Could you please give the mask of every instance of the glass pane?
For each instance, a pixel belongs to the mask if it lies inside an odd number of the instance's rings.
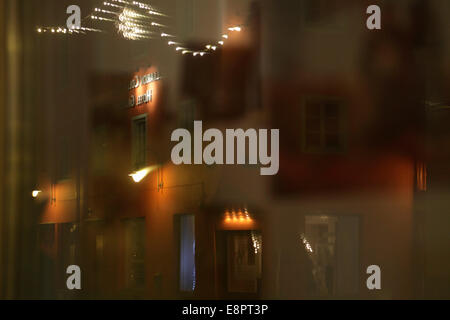
[[[326,118],[331,117],[338,117],[339,115],[339,107],[338,103],[334,102],[329,102],[325,103],[325,116]]]
[[[321,127],[321,122],[320,118],[307,118],[306,121],[306,129],[308,133],[320,133]]]
[[[339,147],[340,143],[339,140],[339,136],[336,134],[327,134],[325,135],[326,147],[332,147],[330,148]]]
[[[307,102],[306,107],[306,117],[308,118],[312,118],[312,117],[316,118],[321,116],[321,108],[319,103],[309,102]]]
[[[339,131],[339,118],[337,117],[328,117],[326,118],[325,119],[325,131],[328,133],[336,133],[336,135]]]
[[[306,137],[306,146],[309,147],[319,147],[321,144],[321,135],[319,134],[307,134]]]
[[[180,290],[182,291],[191,292],[195,290],[196,280],[195,255],[195,215],[183,215],[179,218],[180,224],[180,254],[179,258],[180,278]]]

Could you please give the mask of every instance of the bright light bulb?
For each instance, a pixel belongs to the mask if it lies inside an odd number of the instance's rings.
[[[38,196],[42,191],[38,190],[33,190],[32,192],[32,196],[33,198],[37,198]]]
[[[141,181],[146,177],[149,172],[149,169],[145,168],[147,169],[143,169],[131,174],[130,175],[135,183],[139,183]]]
[[[239,27],[231,27],[227,29],[230,31],[235,31],[240,32],[241,30],[241,28]]]
[[[128,175],[133,179],[134,183],[138,183],[144,179],[147,175],[158,167],[157,165],[153,165],[155,166],[150,166],[142,169]]]

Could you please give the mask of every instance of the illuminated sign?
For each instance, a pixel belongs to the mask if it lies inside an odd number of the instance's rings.
[[[138,92],[140,87],[144,86],[156,81],[160,81],[161,77],[159,72],[153,72],[147,73],[141,76],[137,75],[130,81],[128,90],[134,90]],[[128,105],[130,107],[134,107],[151,102],[153,97],[153,90],[149,88],[146,88],[145,92],[141,94],[133,93],[130,95]]]
[[[131,95],[129,99],[129,107],[133,107],[148,103],[149,102],[153,101],[152,100],[153,91],[150,89],[148,89],[144,94],[140,95],[137,96],[137,100],[134,95]]]
[[[135,76],[131,82],[130,81],[129,90],[130,90],[138,88],[140,84],[140,80],[138,76]]]

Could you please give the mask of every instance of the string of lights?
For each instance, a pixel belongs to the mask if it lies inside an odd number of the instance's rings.
[[[83,27],[74,28],[70,29],[63,27],[38,27],[37,30],[38,33],[51,33],[72,34],[85,34],[88,32],[102,32],[102,30],[98,29]]]
[[[116,0],[104,1],[101,6],[95,8],[89,15],[82,19],[83,23],[87,18],[93,22],[97,21],[102,22],[113,23],[118,33],[124,38],[129,40],[168,39],[167,45],[174,47],[176,52],[180,52],[182,55],[191,54],[195,57],[197,56],[202,57],[215,51],[220,47],[224,46],[226,41],[233,32],[241,32],[242,26],[235,26],[227,28],[227,33],[222,34],[219,40],[215,43],[207,44],[203,49],[194,48],[184,45],[182,41],[178,40],[176,35],[169,33],[171,28],[167,20],[171,17],[160,10],[148,4],[136,1]],[[69,28],[58,26],[54,27],[37,27],[37,33],[53,33],[71,35],[85,35],[91,32],[104,32],[104,30],[97,28],[79,27]]]
[[[261,251],[262,240],[262,236],[260,234],[256,234],[253,230],[251,233],[252,242],[254,250],[254,253],[257,254]]]
[[[235,210],[234,209],[230,210],[232,211],[226,210],[224,215],[224,219],[226,223],[231,223],[240,222],[238,223],[251,222],[253,220],[248,211],[247,208]]]
[[[302,235],[301,233],[300,238],[302,242],[305,247],[306,251],[310,252],[308,253],[313,253],[313,250],[309,242],[306,238],[306,237],[303,233]]]

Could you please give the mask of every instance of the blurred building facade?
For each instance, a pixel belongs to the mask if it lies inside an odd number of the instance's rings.
[[[447,108],[448,64],[443,57],[448,50],[445,32],[441,33],[445,6],[437,1],[400,1],[396,4],[383,3],[382,31],[366,30],[365,2],[338,1],[154,1],[175,18],[177,31],[188,44],[201,49],[232,26],[241,25],[244,31],[230,35],[222,49],[203,57],[176,53],[162,41],[137,43],[102,34],[77,38],[38,36],[28,31],[50,19],[69,4],[42,1],[38,14],[22,2],[0,2],[16,16],[31,15],[26,27],[12,23],[4,13],[1,22],[8,25],[1,41],[14,36],[23,44],[25,66],[18,66],[16,47],[12,46],[0,62],[11,66],[1,80],[1,89],[22,100],[4,99],[3,140],[2,187],[1,253],[2,297],[167,299],[202,298],[334,299],[341,298],[395,299],[449,296],[448,280],[447,189]],[[177,127],[193,131],[193,120],[201,120],[206,128],[280,129],[280,170],[275,177],[261,176],[257,165],[172,165],[170,135]],[[66,287],[66,266],[78,264],[82,271],[82,291],[69,291]],[[381,266],[382,291],[366,289],[366,268],[371,265]],[[24,97],[18,91],[22,82],[29,89]],[[41,191],[35,199],[31,198],[31,190]]]
[[[34,204],[30,197],[30,189],[35,180],[34,173],[36,169],[36,152],[34,134],[36,130],[34,119],[36,111],[34,102],[37,94],[36,82],[38,77],[34,70],[36,64],[34,35],[26,31],[33,28],[35,4],[6,0],[0,2],[0,115],[0,194],[0,298],[14,299],[19,297],[28,298],[36,296],[37,292],[37,277],[35,276],[37,260],[35,243],[38,219],[34,211]]]

